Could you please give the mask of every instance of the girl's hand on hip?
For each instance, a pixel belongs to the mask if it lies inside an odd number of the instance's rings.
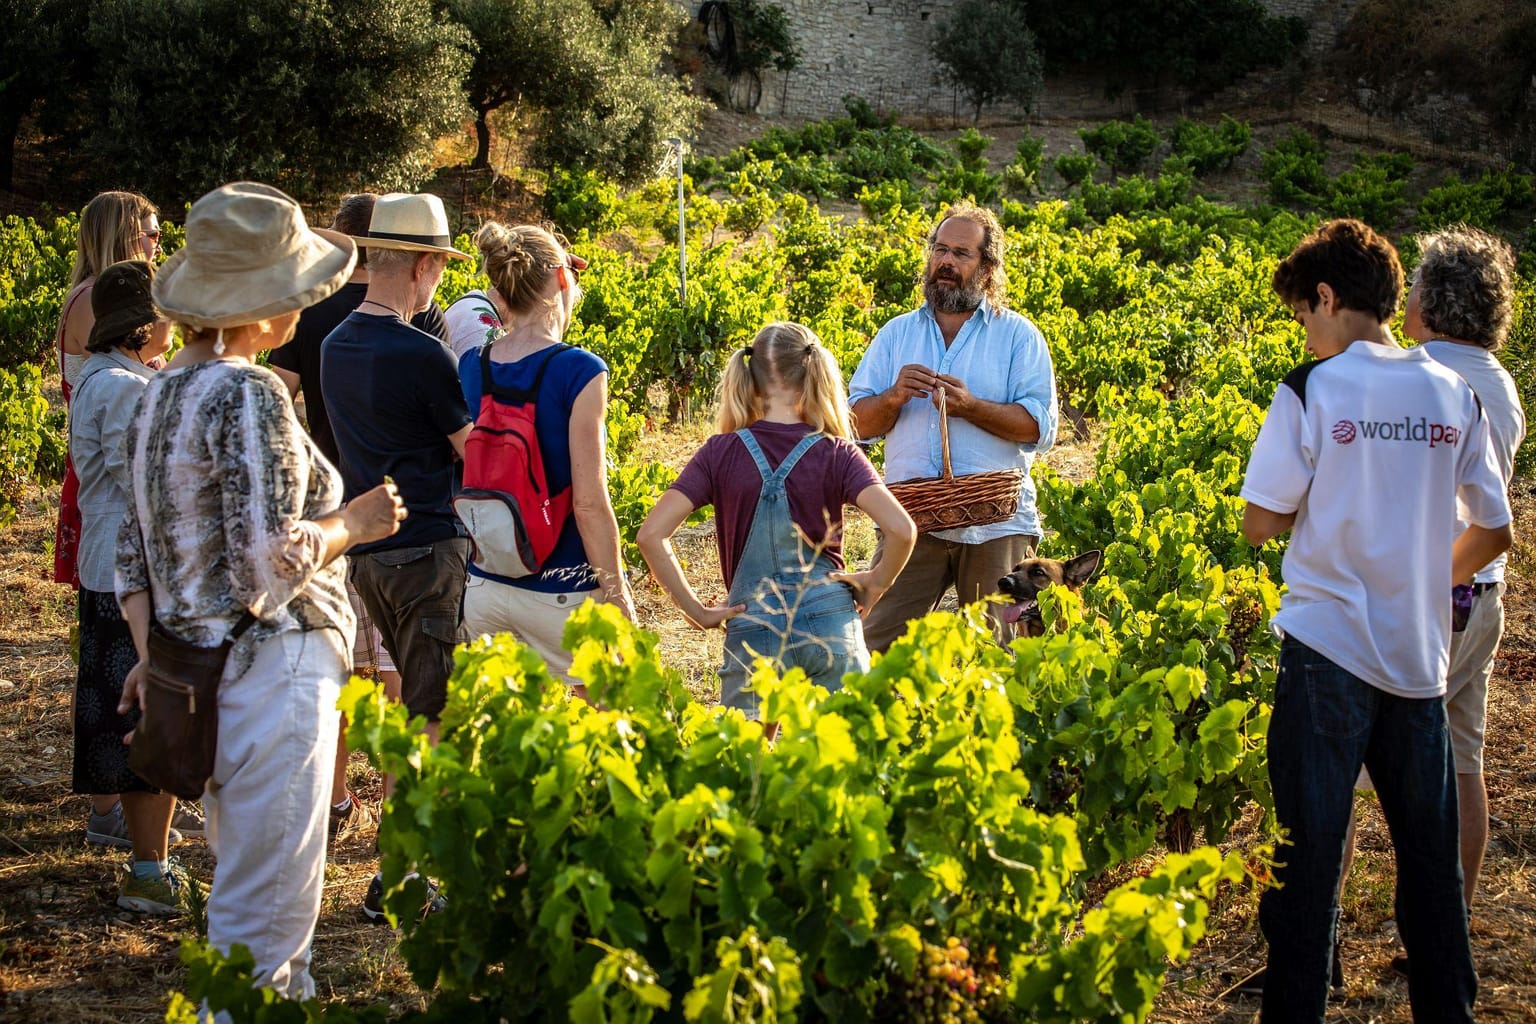
[[[846,584],[852,589],[856,606],[861,619],[867,618],[870,611],[889,588],[889,584],[880,581],[873,569],[859,572],[831,572],[827,578]]]

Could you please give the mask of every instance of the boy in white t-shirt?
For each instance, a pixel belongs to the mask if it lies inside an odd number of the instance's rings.
[[[1295,369],[1278,389],[1248,463],[1244,533],[1254,545],[1291,531],[1282,570],[1288,589],[1273,625],[1285,636],[1268,741],[1269,767],[1277,818],[1290,843],[1277,852],[1279,887],[1263,893],[1259,918],[1270,948],[1262,1017],[1269,1022],[1323,1021],[1338,917],[1337,890],[1356,776],[1362,764],[1371,769],[1392,835],[1398,867],[1397,921],[1410,956],[1438,967],[1412,973],[1410,995],[1416,1019],[1470,1023],[1477,982],[1471,959],[1459,863],[1456,790],[1444,705],[1451,626],[1448,592],[1510,546],[1509,507],[1481,408],[1465,381],[1420,349],[1399,349],[1387,326],[1402,293],[1403,273],[1394,247],[1359,221],[1341,220],[1322,225],[1276,268],[1273,285],[1304,328],[1313,361]],[[1460,497],[1467,526],[1451,548]]]

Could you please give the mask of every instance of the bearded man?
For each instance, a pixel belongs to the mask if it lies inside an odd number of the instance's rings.
[[[869,649],[882,651],[903,633],[908,622],[936,609],[952,585],[962,605],[996,593],[999,579],[1035,552],[1041,533],[1033,483],[1027,475],[1036,454],[1047,450],[1055,439],[1058,417],[1053,368],[1043,335],[1027,318],[1007,308],[1003,229],[992,211],[963,202],[947,209],[929,236],[922,279],[924,305],[889,322],[876,334],[849,384],[855,431],[861,439],[884,437],[886,482],[940,476],[942,464],[937,402],[942,391],[948,412],[952,467],[955,475],[1019,468],[1026,472],[1017,515],[1002,523],[923,534],[902,573],[863,624]],[[1000,644],[1012,639],[1015,627],[993,605],[988,616]]]

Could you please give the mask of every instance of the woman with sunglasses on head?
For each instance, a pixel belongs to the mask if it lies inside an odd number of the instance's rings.
[[[561,644],[566,617],[587,598],[614,603],[632,620],[634,611],[620,555],[618,526],[607,492],[604,423],[607,400],[607,367],[597,355],[562,343],[580,298],[579,273],[586,263],[568,252],[547,229],[533,226],[510,227],[493,222],[483,226],[474,237],[501,305],[494,338],[466,351],[458,366],[464,394],[471,411],[481,410],[487,372],[498,390],[529,393],[536,405],[535,428],[550,493],[570,487],[570,514],[561,525],[554,549],[533,574],[515,578],[497,575],[472,558],[465,594],[464,625],[469,634],[511,632],[543,656],[553,674],[566,676],[573,661]]]
[[[125,260],[140,259],[153,263],[160,254],[159,243],[160,232],[156,207],[143,196],[133,192],[109,191],[96,195],[81,211],[75,258],[56,336],[56,348],[66,406],[70,405],[74,386],[89,353],[87,345],[95,318],[89,296],[97,277],[107,266]],[[78,481],[71,462],[66,461],[66,474],[62,492],[55,546],[55,581],[79,588],[76,561],[81,519],[77,503]]]

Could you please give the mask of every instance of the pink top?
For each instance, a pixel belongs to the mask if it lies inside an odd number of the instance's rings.
[[[710,504],[715,508],[717,542],[723,580],[728,589],[732,584],[735,568],[747,541],[762,483],[761,475],[742,441],[734,433],[712,436],[694,456],[671,487],[689,499],[696,509]],[[791,518],[813,544],[825,544],[824,550],[840,570],[844,565],[841,548],[842,506],[856,504],[857,497],[867,488],[882,483],[874,468],[857,444],[844,439],[830,438],[810,448],[790,473],[786,483]],[[776,467],[812,428],[803,423],[785,424],[760,421],[749,427],[770,465]]]

